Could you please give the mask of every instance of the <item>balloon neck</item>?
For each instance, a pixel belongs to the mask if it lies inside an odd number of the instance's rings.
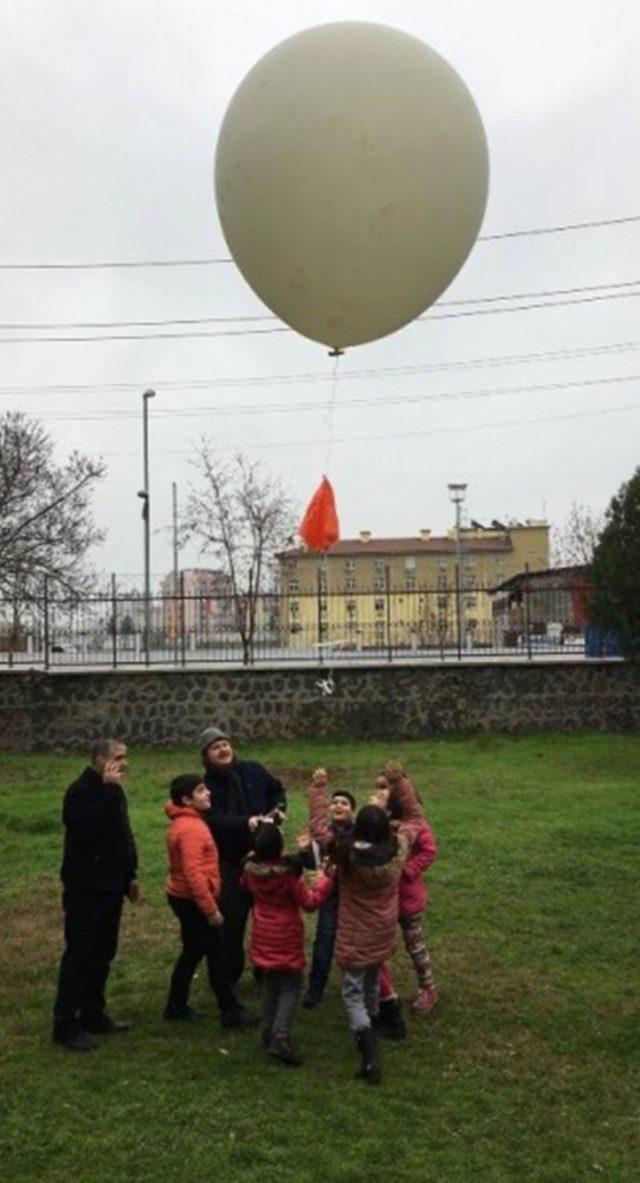
[[[345,351],[339,347],[335,347],[329,351],[328,356],[333,357],[339,357],[343,356]]]

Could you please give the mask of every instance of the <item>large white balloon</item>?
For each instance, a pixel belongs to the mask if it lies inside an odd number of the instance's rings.
[[[349,21],[309,29],[280,43],[253,67],[232,98],[221,128],[215,161],[215,190],[220,219],[230,251],[248,283],[271,310],[301,334],[336,348],[379,339],[411,321],[435,301],[461,268],[477,236],[485,210],[488,185],[488,153],[483,126],[472,97],[457,73],[439,54],[414,37],[382,25]]]

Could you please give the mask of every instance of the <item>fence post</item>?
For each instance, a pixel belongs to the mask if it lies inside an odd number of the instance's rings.
[[[115,670],[117,667],[117,600],[116,575],[112,572],[111,579],[111,601],[112,623],[112,665]]]
[[[182,666],[186,666],[186,649],[185,606],[184,583],[184,571],[181,571],[179,576],[180,596],[180,634],[181,656],[181,662]]]
[[[524,594],[525,598],[525,621],[527,644],[527,655],[529,660],[532,660],[531,632],[531,620],[529,574],[529,564],[525,563],[525,570]]]
[[[323,630],[322,611],[322,560],[319,560],[317,568],[317,576],[316,580],[317,592],[316,603],[317,601],[317,621],[318,643],[319,665],[322,666],[324,662]]]
[[[44,611],[44,666],[45,670],[49,670],[49,602],[48,577],[45,573],[44,580],[43,609]]]
[[[389,564],[385,565],[385,582],[386,604],[387,632],[387,649],[388,661],[391,663],[393,659],[393,647],[391,621],[391,588],[390,584],[391,572]]]
[[[461,607],[460,584],[460,568],[458,563],[455,567],[455,587],[456,609],[456,631],[457,653],[457,659],[461,661]]]

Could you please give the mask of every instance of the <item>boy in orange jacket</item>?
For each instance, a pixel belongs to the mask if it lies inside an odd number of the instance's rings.
[[[210,792],[199,774],[186,774],[175,778],[170,785],[170,800],[164,807],[170,823],[166,836],[169,872],[166,885],[168,903],[180,923],[182,948],[173,970],[164,1016],[168,1020],[189,1020],[201,1016],[189,1006],[188,999],[191,982],[196,969],[202,958],[206,958],[209,981],[218,1002],[222,1027],[254,1026],[258,1020],[240,1005],[232,986],[226,969],[221,930],[224,920],[217,903],[221,885],[217,849],[204,816],[210,808]]]

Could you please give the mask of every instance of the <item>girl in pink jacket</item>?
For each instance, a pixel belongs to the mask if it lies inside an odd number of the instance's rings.
[[[336,882],[338,889],[338,915],[335,954],[343,975],[342,993],[349,1025],[355,1036],[361,1059],[361,1067],[357,1075],[369,1083],[380,1083],[381,1073],[374,1028],[379,1009],[379,976],[381,966],[394,952],[398,917],[398,885],[407,850],[406,838],[393,833],[386,813],[377,806],[369,805],[359,810],[352,834],[336,838],[329,853],[329,873],[318,880],[316,888],[321,903],[329,896]],[[326,818],[326,772],[320,768],[314,775],[309,792],[312,834],[316,819]]]
[[[436,1005],[438,998],[430,957],[422,934],[422,916],[427,906],[428,896],[423,880],[423,874],[438,855],[435,838],[423,815],[416,792],[401,766],[395,762],[389,762],[376,782],[375,802],[385,809],[396,829],[405,834],[410,846],[409,855],[403,869],[399,890],[399,920],[405,948],[413,964],[419,989],[409,1006],[413,1015],[427,1014]],[[381,970],[380,990],[381,1008],[381,1022],[380,1033],[397,1040],[406,1037],[406,1028],[402,1020],[399,1000],[391,979],[388,963]]]
[[[269,1056],[291,1066],[299,1066],[303,1062],[291,1042],[291,1032],[302,990],[304,959],[304,929],[301,911],[312,912],[318,907],[316,892],[305,884],[300,859],[285,854],[282,834],[278,825],[265,822],[258,826],[254,836],[254,850],[245,860],[241,884],[253,896],[253,912],[250,951],[251,962],[261,973],[262,1013],[262,1044]]]

